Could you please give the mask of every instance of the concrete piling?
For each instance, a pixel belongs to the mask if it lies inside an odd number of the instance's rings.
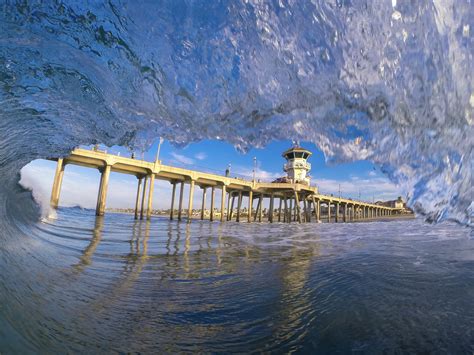
[[[182,219],[182,209],[183,205],[184,191],[184,181],[182,181],[180,187],[179,203],[178,206],[178,221],[181,221]]]
[[[64,173],[65,166],[63,158],[59,158],[57,162],[54,179],[50,203],[51,207],[56,208],[58,207],[60,195],[60,190],[61,190]]]
[[[176,187],[176,183],[174,180],[172,183],[171,206],[170,207],[170,220],[173,220],[174,216],[174,207],[175,199]]]
[[[152,207],[154,188],[155,176],[154,174],[150,174],[150,180],[148,196],[147,211],[146,216],[148,221],[149,219],[150,221],[152,211]]]
[[[103,216],[105,212],[106,200],[108,187],[109,179],[111,168],[111,166],[107,164],[102,171],[101,177],[101,181],[99,191],[98,202],[96,210],[96,215],[99,216]]]
[[[142,180],[142,177],[137,177],[138,181],[137,188],[136,198],[135,205],[134,215],[134,219],[138,219],[138,210],[139,206],[140,192]]]

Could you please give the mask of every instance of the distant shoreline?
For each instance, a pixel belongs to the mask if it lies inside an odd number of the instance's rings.
[[[381,222],[387,222],[396,220],[400,220],[415,219],[417,215],[413,214],[399,214],[401,215],[386,216],[373,218],[359,219],[343,222],[341,215],[340,220],[338,223],[355,223],[374,222],[372,221]],[[113,208],[105,210],[109,213],[133,215],[135,214],[134,209],[119,209]],[[153,210],[150,216],[157,217],[169,217],[170,211]],[[320,223],[335,223],[335,219],[333,215],[331,218],[331,222],[327,222],[327,215],[325,216],[321,216]],[[193,214],[191,219],[196,220],[200,220],[200,210],[196,210]],[[220,212],[217,217],[215,214],[215,221],[220,221]],[[183,213],[183,220],[187,220],[188,218],[186,213]],[[314,219],[314,217],[312,217],[311,223],[319,224]],[[242,218],[246,220],[247,216],[245,212],[245,215],[241,215]],[[207,214],[203,220],[209,220],[209,216]],[[264,216],[263,221],[267,222],[268,218]],[[275,221],[274,223],[288,223],[286,222],[279,222]],[[177,216],[177,212],[175,209],[175,216]],[[255,223],[259,223],[257,220]],[[177,217],[174,218],[177,220]]]

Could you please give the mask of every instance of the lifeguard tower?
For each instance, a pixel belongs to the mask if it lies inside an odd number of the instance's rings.
[[[310,185],[310,178],[308,173],[311,169],[311,164],[306,161],[312,154],[311,152],[305,149],[298,146],[295,146],[285,151],[282,155],[287,161],[284,165],[283,169],[287,174],[287,178],[288,182],[293,183],[297,183],[301,184]]]

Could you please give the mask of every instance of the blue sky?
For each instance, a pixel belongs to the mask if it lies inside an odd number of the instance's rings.
[[[290,141],[274,141],[262,149],[252,149],[246,154],[241,154],[231,145],[225,142],[209,140],[191,144],[181,149],[176,147],[166,141],[161,145],[160,159],[164,164],[185,167],[192,169],[223,174],[227,166],[231,163],[231,175],[252,178],[253,158],[257,157],[257,178],[268,180],[284,175],[282,168],[284,161],[280,154],[293,145]],[[336,165],[326,165],[323,154],[312,143],[301,142],[300,145],[312,151],[313,155],[309,160],[312,164],[312,185],[316,185],[322,193],[339,195],[339,185],[342,196],[358,199],[369,201],[394,199],[403,193],[387,179],[374,164],[367,161],[360,161]],[[92,169],[68,165],[65,172],[60,201],[60,205],[69,206],[77,205],[89,208],[94,208],[100,177],[99,172]],[[35,198],[46,203],[49,199],[56,162],[37,160],[23,168],[21,183],[34,191]],[[136,185],[136,177],[112,172],[107,200],[107,207],[132,207],[135,201]],[[153,208],[168,208],[171,192],[171,185],[164,181],[156,181]],[[154,162],[158,145],[156,142],[146,153],[136,152],[136,157]],[[130,151],[122,147],[100,147],[111,153],[129,157]],[[200,205],[201,191],[197,187],[194,205],[197,209]]]

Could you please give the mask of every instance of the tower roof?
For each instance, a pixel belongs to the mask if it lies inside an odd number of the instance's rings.
[[[312,155],[312,152],[304,148],[297,146],[296,146],[287,150],[282,153],[282,157],[286,157],[288,153],[297,152],[307,153],[308,155],[308,157]]]

